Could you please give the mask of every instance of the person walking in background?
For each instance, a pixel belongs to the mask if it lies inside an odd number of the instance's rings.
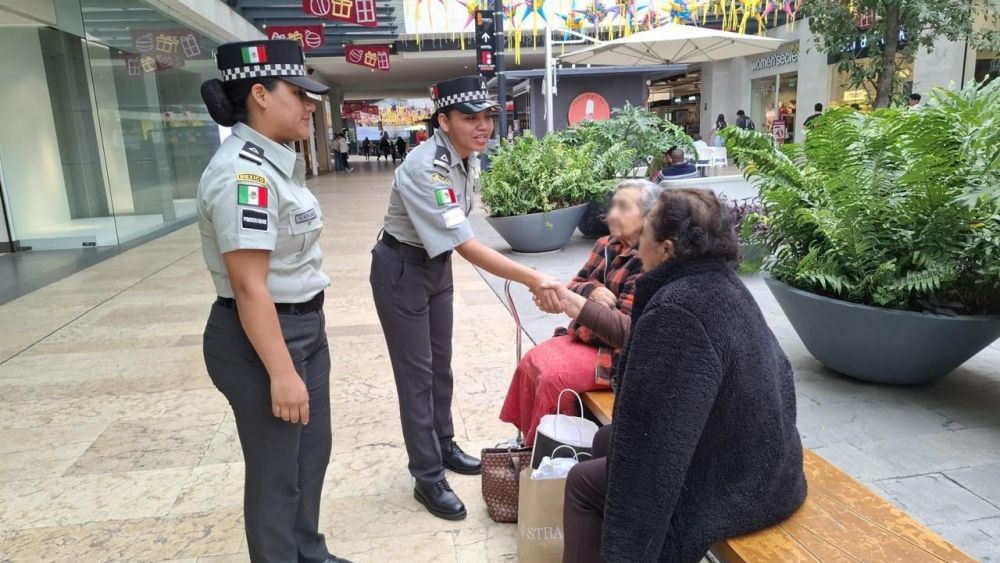
[[[908,99],[908,107],[914,107],[920,104],[922,98],[920,94],[916,93],[911,93]]]
[[[363,142],[361,147],[362,153],[365,157],[367,162],[370,160],[370,154],[372,146],[370,139],[366,137]]]
[[[747,130],[756,130],[755,122],[747,116],[744,110],[740,109],[737,113],[737,117],[736,126],[742,129]]]
[[[719,133],[728,126],[725,115],[720,113],[718,114],[712,134],[714,138],[713,146],[720,148],[724,147],[724,141]]]
[[[814,107],[814,113],[810,116],[804,121],[803,126],[808,128],[814,120],[822,115],[824,107],[822,103],[816,103]]]
[[[382,136],[380,140],[379,147],[380,155],[384,157],[387,163],[392,153],[392,146],[388,136],[388,133],[383,131]]]
[[[353,170],[349,163],[349,143],[345,134],[339,134],[338,148],[341,161],[341,165],[344,170],[349,173],[353,172]]]
[[[400,160],[404,160],[407,152],[407,144],[403,137],[399,136],[395,144],[397,152],[399,156]]]

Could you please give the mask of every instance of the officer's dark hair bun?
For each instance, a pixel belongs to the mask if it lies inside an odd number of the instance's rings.
[[[201,95],[210,115],[214,121],[223,126],[230,127],[236,124],[238,120],[233,105],[230,101],[222,82],[218,79],[211,79],[204,82],[201,87]]]

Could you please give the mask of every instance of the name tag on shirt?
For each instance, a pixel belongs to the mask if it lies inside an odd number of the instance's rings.
[[[300,235],[322,227],[322,221],[316,208],[310,209],[300,209],[295,211],[290,214],[289,227],[292,235]]]

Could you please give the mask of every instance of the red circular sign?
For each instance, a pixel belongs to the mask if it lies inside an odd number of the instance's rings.
[[[569,126],[574,125],[581,121],[587,120],[600,121],[610,119],[610,107],[608,102],[602,95],[592,92],[585,92],[576,97],[571,103],[569,107],[568,116]]]

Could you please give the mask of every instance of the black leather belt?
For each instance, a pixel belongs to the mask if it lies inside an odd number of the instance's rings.
[[[403,254],[416,258],[426,260],[445,260],[451,256],[452,251],[447,251],[431,259],[425,249],[402,242],[397,239],[392,235],[387,232],[383,231],[382,232],[380,241],[387,246]]]
[[[325,292],[321,291],[308,301],[301,303],[275,303],[275,309],[279,314],[300,315],[317,311],[323,308],[325,297]],[[236,300],[232,298],[218,297],[215,303],[222,307],[235,310],[237,307]]]

